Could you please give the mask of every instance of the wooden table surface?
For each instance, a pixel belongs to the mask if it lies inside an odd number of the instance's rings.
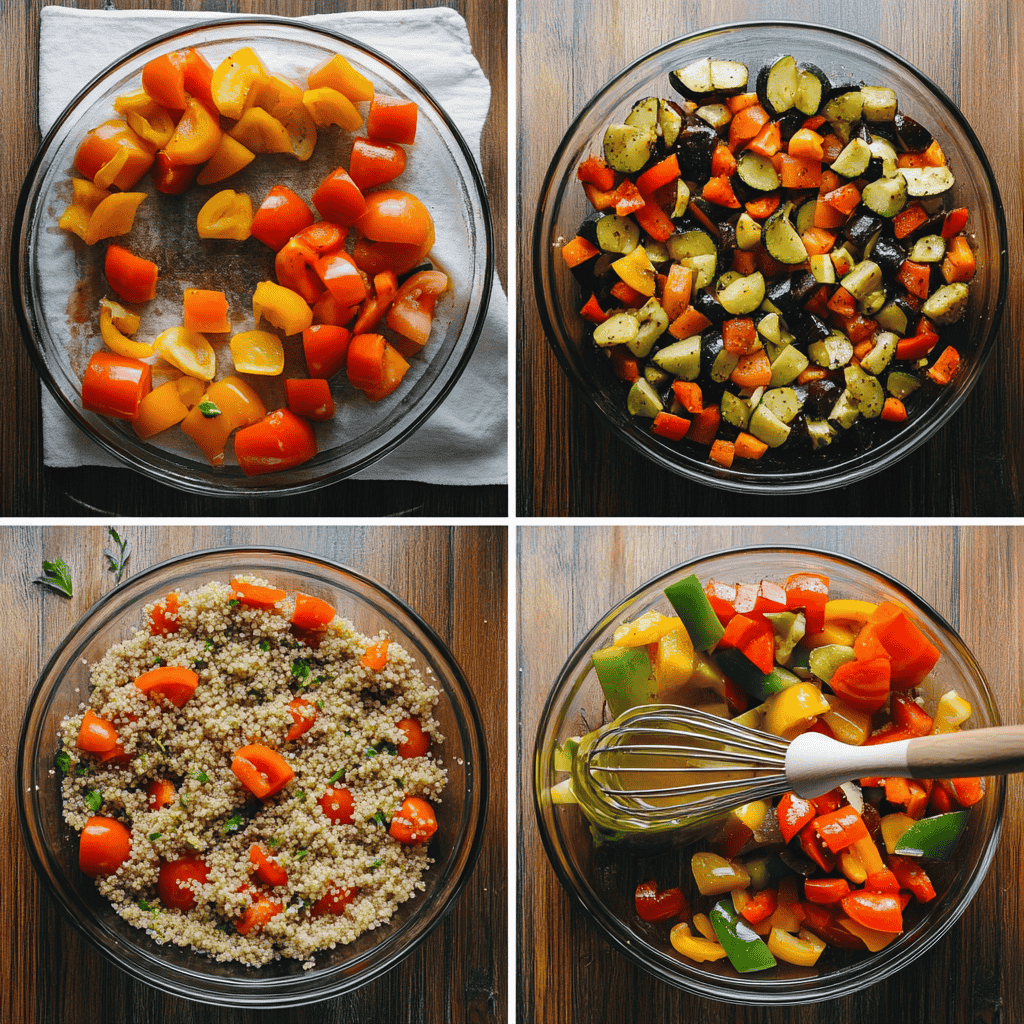
[[[1024,294],[1020,260],[1022,135],[1019,118],[1004,114],[1020,107],[1017,34],[1019,6],[1006,0],[843,0],[703,0],[699,3],[653,5],[635,0],[591,0],[585,6],[539,0],[521,0],[519,8],[518,147],[519,217],[518,419],[520,434],[516,505],[520,514],[625,516],[638,514],[791,516],[796,515],[1019,515],[1024,509],[1024,405],[1017,399],[1024,388],[1024,348],[1019,344]],[[574,391],[544,339],[533,290],[530,254],[536,200],[551,158],[564,133],[591,96],[626,65],[669,39],[721,23],[772,19],[813,22],[844,29],[892,49],[918,67],[958,103],[990,158],[1004,203],[1011,257],[1010,287],[997,346],[978,385],[950,423],[917,452],[864,485],[803,497],[746,498],[686,481],[656,467],[613,436],[595,411]],[[993,104],[993,68],[997,68],[999,100]]]
[[[892,575],[929,602],[957,628],[982,665],[1005,724],[1023,722],[1020,637],[1024,600],[1012,582],[1024,575],[1024,529],[1004,527],[764,527],[744,526],[654,527],[553,527],[520,527],[517,547],[519,816],[517,856],[519,921],[517,1006],[521,1024],[627,1024],[670,1021],[674,1024],[1007,1024],[1024,1019],[1024,973],[1020,968],[1024,929],[1024,901],[1021,894],[1024,794],[1020,776],[1009,778],[1003,831],[992,867],[976,897],[957,924],[927,954],[900,973],[855,996],[814,1006],[773,1010],[730,1006],[691,996],[655,980],[602,939],[560,885],[541,844],[532,802],[532,752],[543,703],[564,661],[597,620],[636,587],[674,565],[705,553],[752,544],[804,545],[849,555]]]
[[[0,484],[0,514],[24,516],[243,515],[321,515],[506,516],[509,490],[504,486],[443,486],[417,482],[345,481],[304,496],[270,499],[233,500],[201,497],[175,490],[127,469],[99,468],[52,469],[44,466],[39,379],[22,341],[8,287],[0,303],[0,330],[10,356],[5,364],[6,382],[0,409],[0,450],[5,458]],[[115,0],[117,9],[144,8],[297,16],[363,9],[388,10],[449,6],[465,17],[475,54],[492,87],[492,102],[482,138],[482,169],[491,207],[499,275],[507,290],[507,59],[506,0],[371,0]],[[28,0],[0,4],[0,106],[4,127],[0,166],[0,280],[9,281],[9,235],[19,191],[41,140],[37,119],[38,38],[40,9],[48,3],[83,8],[111,6],[110,0]]]
[[[0,616],[6,635],[19,638],[8,652],[0,713],[0,846],[7,852],[0,860],[0,1023],[11,1024],[391,1024],[398,1022],[504,1022],[507,1018],[507,796],[505,768],[507,756],[507,536],[504,527],[421,527],[399,525],[362,527],[300,527],[208,526],[191,528],[127,526],[122,533],[133,540],[129,574],[175,555],[206,548],[260,544],[303,550],[352,567],[380,582],[414,608],[448,645],[463,668],[480,709],[487,742],[491,784],[484,846],[468,884],[447,916],[419,948],[387,975],[347,996],[301,1009],[274,1012],[227,1010],[164,995],[129,978],[88,946],[39,886],[20,833],[13,787],[17,742],[27,698],[43,665],[79,617],[115,584],[103,557],[108,537],[104,526],[0,527]],[[75,594],[70,600],[32,583],[44,561],[63,556],[72,568]]]

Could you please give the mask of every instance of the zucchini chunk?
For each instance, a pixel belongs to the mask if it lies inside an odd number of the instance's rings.
[[[764,228],[764,241],[769,254],[781,263],[793,265],[805,262],[808,256],[806,248],[800,236],[789,219],[794,204],[789,200],[770,216]]]
[[[921,313],[927,318],[940,325],[947,325],[960,320],[966,310],[969,293],[968,284],[961,282],[941,286],[925,300],[921,308]]]
[[[605,160],[614,170],[629,174],[639,172],[649,161],[654,150],[657,136],[653,128],[634,125],[612,123],[606,128],[603,146]]]
[[[844,148],[831,165],[831,169],[845,178],[852,179],[861,177],[867,169],[872,155],[869,145],[859,138],[853,138]]]
[[[905,207],[908,195],[907,181],[901,172],[891,177],[881,177],[867,184],[862,191],[861,200],[867,209],[887,219],[894,217]]]
[[[769,67],[763,68],[758,77],[757,91],[762,104],[771,115],[775,116],[785,113],[795,105],[799,84],[799,70],[795,59],[788,55],[778,59]]]
[[[600,250],[626,255],[632,252],[638,246],[640,235],[639,226],[631,218],[619,216],[613,213],[601,217],[595,224],[595,241]]]
[[[768,157],[748,151],[744,151],[738,156],[736,173],[745,184],[758,192],[772,192],[780,187],[781,182],[773,164]]]
[[[656,130],[659,124],[659,110],[660,102],[657,97],[650,96],[636,102],[623,122],[627,125],[643,129]]]
[[[699,101],[714,93],[735,94],[743,91],[747,84],[748,72],[746,65],[739,62],[704,58],[670,73],[669,78],[673,88],[688,99]]]
[[[613,315],[596,327],[593,333],[593,341],[600,347],[608,347],[620,344],[629,344],[635,340],[639,332],[639,320],[635,314],[624,312]]]
[[[630,350],[636,357],[643,358],[647,356],[656,342],[670,325],[668,317],[658,300],[652,297],[636,314],[639,327],[636,337],[627,344]]]
[[[688,338],[677,341],[662,348],[654,354],[653,361],[661,369],[684,380],[696,380],[700,373],[701,335],[695,335]]]
[[[863,120],[869,122],[892,122],[897,114],[897,95],[891,88],[862,86],[860,90],[863,96],[862,115]]]
[[[954,185],[954,176],[947,166],[938,167],[902,168],[900,172],[907,182],[907,194],[913,197],[927,197],[939,195],[949,190]]]
[[[846,366],[853,357],[853,346],[849,339],[841,332],[837,330],[832,332],[823,340],[812,342],[808,347],[808,354],[811,360],[823,368],[833,370]]]
[[[914,244],[910,252],[909,259],[915,262],[924,263],[940,263],[946,252],[946,243],[942,236],[937,234],[922,236]]]
[[[765,296],[765,284],[763,276],[759,271],[745,277],[741,276],[733,280],[724,289],[718,292],[718,300],[727,313],[737,316],[751,313],[760,306]]]
[[[807,116],[813,116],[817,114],[821,106],[823,98],[831,87],[828,78],[822,70],[813,64],[806,64],[798,71],[797,86],[794,105],[799,112]]]
[[[742,250],[747,251],[755,248],[761,240],[761,226],[745,210],[738,219],[735,229],[737,247]]]
[[[664,406],[658,394],[647,380],[641,378],[634,382],[627,396],[627,410],[631,415],[645,417],[653,419],[663,410]]]

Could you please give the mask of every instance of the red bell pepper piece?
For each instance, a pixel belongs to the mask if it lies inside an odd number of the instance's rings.
[[[889,697],[891,665],[887,658],[881,657],[870,661],[854,660],[839,666],[835,671],[829,683],[835,693],[856,709],[870,714],[880,709]]]
[[[892,695],[891,710],[893,721],[899,727],[909,730],[916,736],[925,736],[931,734],[934,724],[932,717],[925,712],[918,703],[904,693],[896,693]]]
[[[829,579],[823,575],[810,573],[795,573],[787,578],[785,585],[788,609],[803,609],[806,617],[806,634],[811,635],[821,632],[824,626],[825,607],[828,601]]]
[[[764,920],[776,911],[778,903],[776,890],[770,888],[766,888],[750,898],[743,908],[740,913],[749,923],[756,924]]]
[[[735,605],[737,590],[735,586],[713,580],[710,580],[705,588],[705,592],[713,610],[723,626],[728,624],[735,614]]]
[[[846,804],[846,796],[839,787],[812,799],[811,802],[815,809],[816,816],[827,814],[833,812]]]
[[[866,948],[862,940],[845,929],[836,919],[832,912],[825,907],[807,901],[802,904],[805,914],[805,923],[808,929],[824,940],[830,945],[849,950],[862,950]]]
[[[879,641],[892,661],[891,682],[892,689],[908,689],[918,685],[939,660],[939,652],[927,639],[908,614],[899,606],[890,602],[881,602],[862,628],[855,641],[855,652],[873,636]]]
[[[787,607],[787,597],[786,592],[780,585],[768,580],[762,580],[759,585],[753,611],[758,614],[763,614],[785,611]]]
[[[844,806],[826,814],[818,816],[813,823],[815,831],[832,853],[836,853],[861,839],[869,837],[869,833],[859,812],[851,806]]]
[[[851,920],[868,928],[883,932],[898,933],[903,930],[901,902],[896,895],[861,890],[853,893],[841,901],[842,909]]]
[[[835,857],[820,837],[815,827],[815,822],[813,821],[799,832],[798,839],[802,852],[828,874],[835,869]]]
[[[817,813],[814,804],[792,792],[787,792],[780,800],[776,810],[779,826],[784,839],[787,843],[815,818]]]
[[[920,903],[924,903],[934,899],[936,895],[934,887],[924,869],[913,859],[893,854],[888,857],[891,870],[902,889],[910,891]]]
[[[964,777],[950,780],[958,802],[961,806],[966,808],[980,801],[984,795],[983,780],[978,777]]]
[[[845,878],[806,878],[804,884],[804,893],[807,900],[817,904],[833,904],[838,902],[850,893],[849,884]]]
[[[645,922],[660,922],[689,917],[689,908],[687,900],[681,889],[677,887],[659,891],[656,882],[648,881],[640,884],[635,891],[635,905],[637,913]]]
[[[869,891],[895,894],[900,892],[901,886],[895,874],[886,867],[885,869],[868,874],[864,887]]]

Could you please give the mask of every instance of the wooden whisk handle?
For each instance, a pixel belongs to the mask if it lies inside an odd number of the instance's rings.
[[[1024,726],[1013,725],[928,736],[910,740],[907,745],[907,763],[910,776],[914,778],[955,778],[969,776],[999,775],[1024,771]]]

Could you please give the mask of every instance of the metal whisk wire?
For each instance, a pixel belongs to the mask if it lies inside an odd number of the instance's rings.
[[[788,742],[684,706],[652,705],[633,709],[628,716],[601,734],[585,755],[585,766],[594,785],[595,796],[605,802],[609,809],[651,824],[716,817],[745,802],[777,796],[789,788],[784,768]],[[688,781],[668,785],[657,785],[659,775],[686,776]],[[651,784],[635,787],[628,785],[630,777]],[[706,781],[689,781],[689,776],[707,776]]]

